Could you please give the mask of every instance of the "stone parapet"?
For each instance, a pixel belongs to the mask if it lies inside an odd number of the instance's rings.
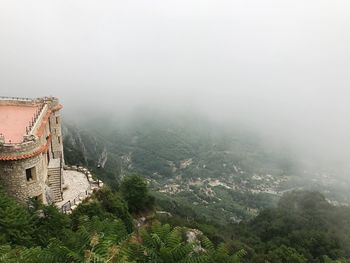
[[[98,180],[93,179],[93,177],[91,173],[87,168],[81,166],[77,166],[71,165],[73,166],[64,165],[63,169],[66,170],[71,170],[80,172],[84,174],[89,182],[92,189],[95,188],[99,188],[103,187],[103,183],[102,181],[97,179]]]
[[[9,144],[11,145],[6,144],[0,145],[0,161],[17,160],[19,160],[33,157],[38,155],[46,151],[48,148],[51,142],[51,136],[47,136],[49,137],[47,139],[42,138],[17,144]]]

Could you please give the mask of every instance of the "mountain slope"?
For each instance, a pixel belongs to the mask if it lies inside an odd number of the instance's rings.
[[[178,207],[188,207],[194,211],[194,216],[201,216],[221,224],[231,221],[236,221],[256,215],[260,209],[269,207],[275,203],[288,178],[298,172],[298,165],[287,151],[282,152],[271,146],[267,146],[262,138],[243,129],[227,127],[228,125],[216,124],[196,116],[182,116],[178,115],[168,116],[157,113],[135,114],[126,120],[97,118],[78,125],[66,124],[64,130],[65,155],[68,163],[80,163],[88,166],[103,180],[114,187],[118,188],[118,183],[122,177],[131,172],[138,172],[145,176],[160,202],[165,208],[175,212]]]

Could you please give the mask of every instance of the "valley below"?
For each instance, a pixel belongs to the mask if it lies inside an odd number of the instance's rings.
[[[219,225],[234,223],[253,218],[263,209],[275,206],[282,195],[295,190],[305,190],[318,191],[325,195],[329,203],[338,206],[348,206],[350,202],[350,195],[348,194],[349,182],[340,177],[336,168],[328,166],[305,165],[305,160],[301,159],[288,147],[270,144],[256,132],[252,132],[242,128],[233,128],[226,125],[212,123],[197,116],[165,116],[155,113],[131,116],[128,120],[112,120],[100,118],[78,123],[66,123],[64,128],[65,152],[66,161],[86,166],[113,188],[118,188],[118,184],[125,175],[132,173],[138,173],[145,177],[157,201],[160,210],[193,220],[200,220]]]

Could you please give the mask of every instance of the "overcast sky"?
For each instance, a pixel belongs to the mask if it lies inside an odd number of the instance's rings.
[[[291,141],[296,140],[300,143],[334,145],[333,155],[350,153],[350,123],[350,0],[344,0],[232,0],[228,1],[220,0],[150,0],[144,1],[122,0],[82,0],[64,1],[38,0],[32,1],[0,0],[0,94],[10,96],[40,96],[53,95],[59,97],[64,104],[67,112],[73,112],[75,102],[81,107],[109,109],[131,108],[141,104],[158,105],[199,110],[215,118],[239,117],[265,130],[285,134]]]

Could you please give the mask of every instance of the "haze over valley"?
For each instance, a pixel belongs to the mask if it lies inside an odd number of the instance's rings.
[[[113,1],[79,0],[70,2],[1,0],[0,7],[0,96],[31,98],[53,96],[58,98],[63,107],[59,116],[62,120],[62,136],[65,164],[90,174],[88,179],[105,185],[69,214],[62,214],[50,206],[31,205],[26,207],[7,196],[0,184],[0,229],[0,262],[25,262],[96,262],[164,262],[316,262],[350,262],[350,102],[350,30],[350,1],[311,0],[307,1],[242,0],[232,1],[197,0]],[[21,222],[22,234],[16,234],[17,227],[11,222]],[[1,212],[12,207],[18,212]],[[55,225],[62,225],[62,229],[56,231]]]

